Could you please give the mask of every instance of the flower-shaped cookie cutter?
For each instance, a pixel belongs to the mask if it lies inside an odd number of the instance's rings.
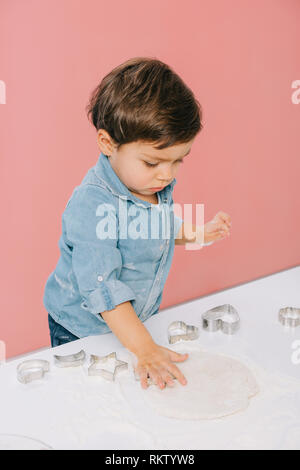
[[[91,363],[88,369],[88,376],[101,376],[105,379],[110,381],[114,381],[117,374],[122,371],[128,369],[128,363],[124,361],[119,360],[117,357],[116,352],[113,352],[105,356],[90,355],[90,359]],[[99,367],[99,365],[104,366],[112,359],[114,360],[114,368],[113,372],[110,371],[102,367]]]
[[[197,339],[199,335],[199,331],[198,327],[191,325],[187,325],[185,322],[181,321],[174,321],[169,325],[168,330],[168,338],[169,344],[173,344],[179,341],[184,340],[184,341],[193,340]]]
[[[234,334],[239,328],[240,323],[240,319],[237,311],[232,305],[228,304],[224,304],[219,306],[218,306],[211,309],[202,314],[202,323],[203,329],[210,332],[214,332],[220,329],[226,334]]]
[[[55,363],[56,366],[61,368],[70,367],[77,367],[83,364],[85,360],[86,356],[85,352],[86,351],[82,350],[77,353],[69,355],[62,356],[58,355],[54,355]]]
[[[29,360],[24,361],[17,366],[17,377],[20,382],[24,384],[30,383],[31,381],[43,378],[45,373],[50,370],[50,365],[49,361],[37,359]]]
[[[280,308],[278,315],[278,318],[281,323],[285,326],[294,327],[296,327],[300,325],[300,308],[290,307]]]

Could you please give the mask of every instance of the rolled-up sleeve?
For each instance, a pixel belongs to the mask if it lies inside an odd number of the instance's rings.
[[[107,310],[111,310],[119,304],[136,298],[135,294],[131,288],[119,279],[122,268],[122,257],[118,245],[118,221],[116,209],[105,189],[90,185],[86,185],[79,188],[73,195],[64,212],[63,217],[67,242],[72,251],[72,267],[77,281],[80,294],[84,300],[85,309],[92,313],[97,315]]]

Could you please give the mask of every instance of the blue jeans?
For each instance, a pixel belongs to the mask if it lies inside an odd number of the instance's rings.
[[[61,325],[56,322],[55,321],[51,316],[52,315],[48,314],[48,321],[49,325],[51,342],[51,346],[54,347],[73,341],[80,339],[74,335],[66,329]]]

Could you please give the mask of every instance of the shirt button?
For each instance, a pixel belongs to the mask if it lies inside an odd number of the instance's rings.
[[[103,277],[99,275],[97,279],[99,280],[97,281],[101,281],[99,282],[103,281]]]

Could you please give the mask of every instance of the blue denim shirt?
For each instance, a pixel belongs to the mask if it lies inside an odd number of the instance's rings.
[[[75,188],[66,206],[62,216],[62,233],[58,243],[60,250],[60,257],[54,270],[47,279],[43,300],[46,309],[53,319],[76,336],[81,337],[112,332],[99,313],[109,310],[126,301],[130,301],[138,317],[143,321],[158,312],[162,298],[163,290],[172,262],[176,235],[181,225],[182,219],[174,215],[172,194],[176,179],[158,193],[159,204],[153,204],[135,197],[122,182],[114,171],[107,156],[101,152],[96,165],[88,170],[80,185]],[[103,237],[104,227],[115,227],[115,231],[108,230],[109,237]]]

